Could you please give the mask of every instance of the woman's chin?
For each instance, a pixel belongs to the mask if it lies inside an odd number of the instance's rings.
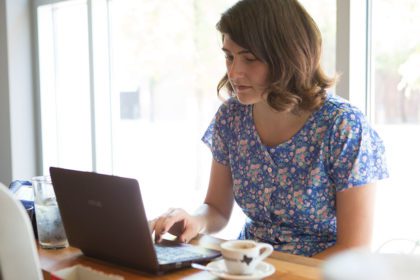
[[[254,97],[256,96],[251,96],[243,94],[237,94],[235,95],[238,101],[243,105],[252,105],[257,103],[263,100],[261,99],[263,98]]]

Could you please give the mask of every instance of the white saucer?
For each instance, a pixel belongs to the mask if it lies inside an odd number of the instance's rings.
[[[267,277],[271,275],[275,272],[275,270],[274,266],[268,263],[264,262],[260,262],[257,266],[253,274],[247,275],[236,275],[230,274],[226,272],[217,272],[211,271],[209,272],[216,276],[224,279],[241,280],[254,280],[261,279]],[[206,267],[213,268],[223,271],[226,271],[226,267],[223,259],[219,260],[218,260],[208,263]]]

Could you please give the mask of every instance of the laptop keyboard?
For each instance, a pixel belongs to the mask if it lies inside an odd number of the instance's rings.
[[[158,258],[158,262],[161,263],[170,263],[175,261],[178,262],[195,259],[196,259],[205,255],[200,253],[181,246],[164,246],[157,244],[155,244],[155,250]]]

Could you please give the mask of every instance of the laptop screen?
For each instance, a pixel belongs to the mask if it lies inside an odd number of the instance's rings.
[[[50,173],[69,244],[80,249],[85,255],[142,270],[158,271],[164,267],[159,264],[144,207],[138,182],[134,179],[96,173],[50,167]],[[203,260],[209,260],[221,254],[207,249],[207,254],[202,252],[198,256]],[[166,268],[177,268],[181,265],[175,260],[174,267],[166,263]]]

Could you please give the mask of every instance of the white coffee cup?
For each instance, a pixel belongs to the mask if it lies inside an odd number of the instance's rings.
[[[251,240],[230,240],[232,241],[227,241],[221,244],[221,251],[226,267],[228,274],[237,274],[241,275],[254,273],[256,266],[273,252],[273,248],[270,244],[258,242]]]

